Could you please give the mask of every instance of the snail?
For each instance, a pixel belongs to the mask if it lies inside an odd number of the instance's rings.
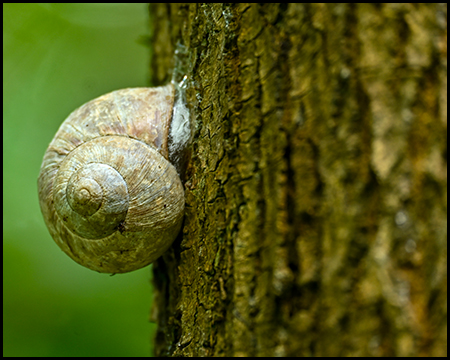
[[[180,231],[183,219],[185,202],[183,185],[179,176],[183,166],[181,154],[185,148],[190,136],[187,110],[173,84],[152,88],[132,88],[114,91],[88,102],[77,109],[63,122],[44,155],[38,180],[39,200],[42,213],[49,232],[59,247],[76,262],[90,269],[104,273],[124,273],[145,267],[162,255],[170,246]]]

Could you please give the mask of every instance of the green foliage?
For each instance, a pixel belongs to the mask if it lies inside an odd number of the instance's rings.
[[[83,103],[104,93],[121,88],[146,85],[149,50],[140,44],[146,35],[147,7],[143,4],[3,4],[4,94],[4,169],[3,188],[4,192],[3,267],[4,272],[3,325],[3,356],[145,356],[150,354],[152,325],[147,321],[151,301],[149,268],[124,275],[110,276],[93,272],[78,265],[68,258],[51,239],[40,213],[37,194],[37,177],[44,152],[59,126],[68,114]]]

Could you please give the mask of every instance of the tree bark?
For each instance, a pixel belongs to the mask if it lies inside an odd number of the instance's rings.
[[[447,6],[434,4],[205,4],[173,5],[164,4],[151,6],[153,33],[153,85],[187,77],[187,101],[194,126],[194,137],[185,178],[186,213],[182,234],[169,251],[154,264],[155,301],[153,315],[159,326],[155,347],[156,355],[192,356],[446,356],[447,352],[447,46]]]

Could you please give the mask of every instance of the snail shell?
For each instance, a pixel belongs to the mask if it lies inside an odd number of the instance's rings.
[[[62,124],[45,153],[38,180],[40,206],[47,226],[52,237],[62,250],[78,263],[95,271],[107,273],[123,273],[141,268],[151,263],[167,250],[180,231],[184,212],[184,190],[176,169],[169,161],[168,139],[174,103],[174,86],[168,85],[163,87],[126,89],[115,91],[88,102],[73,112]]]

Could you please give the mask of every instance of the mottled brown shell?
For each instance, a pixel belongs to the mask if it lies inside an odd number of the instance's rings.
[[[111,273],[124,273],[144,267],[154,261],[169,247],[180,231],[184,210],[184,190],[176,170],[168,160],[168,136],[174,101],[174,89],[172,84],[164,87],[127,89],[115,91],[88,102],[73,112],[63,123],[46,151],[41,168],[38,182],[40,206],[47,226],[53,238],[60,248],[79,264],[100,272]]]

